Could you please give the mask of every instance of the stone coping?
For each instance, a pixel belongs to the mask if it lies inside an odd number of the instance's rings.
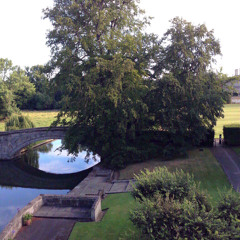
[[[20,133],[26,132],[27,133],[32,132],[45,131],[52,130],[50,131],[66,130],[69,128],[67,127],[60,126],[58,127],[44,127],[32,128],[24,129],[9,131],[0,131],[0,135],[10,135]]]
[[[94,197],[80,197],[76,196],[60,195],[50,195],[44,194],[43,196],[42,194],[43,204],[44,206],[48,206],[67,207],[74,207],[78,208],[80,207],[91,208],[95,208],[95,206],[97,202],[99,197],[98,196]]]

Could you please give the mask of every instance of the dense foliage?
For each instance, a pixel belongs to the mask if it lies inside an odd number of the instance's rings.
[[[3,119],[7,117],[11,116],[12,113],[17,113],[19,110],[16,105],[15,100],[14,94],[13,94],[11,90],[10,91],[4,82],[0,80],[0,119],[3,118]]]
[[[219,78],[219,74],[214,73],[209,70],[211,63],[215,61],[215,56],[221,54],[219,42],[215,38],[212,31],[208,31],[205,25],[194,26],[191,23],[179,18],[175,18],[171,21],[172,25],[160,41],[162,47],[157,54],[157,59],[154,68],[154,75],[156,79],[155,89],[150,92],[150,111],[155,116],[156,124],[163,129],[174,134],[175,133],[180,137],[185,138],[190,136],[191,142],[198,144],[203,139],[208,129],[212,129],[218,118],[223,116],[223,105],[226,101],[228,94],[228,88],[222,87],[226,84],[225,79]]]
[[[34,128],[34,124],[32,122],[27,116],[19,115],[13,115],[6,121],[5,125],[5,129],[6,131],[10,131],[14,130],[30,128]]]
[[[175,148],[184,149],[187,137],[194,144],[200,143],[204,139],[208,129],[212,129],[215,124],[217,118],[223,116],[222,109],[228,95],[227,88],[223,87],[224,83],[217,75],[209,70],[215,56],[220,54],[220,44],[215,38],[212,31],[208,31],[205,25],[194,26],[190,23],[179,18],[173,19],[171,27],[160,40],[157,35],[144,33],[144,28],[149,22],[135,0],[125,1],[121,0],[117,1],[105,0],[89,1],[83,0],[71,1],[65,0],[59,1],[55,0],[53,8],[45,9],[45,16],[53,23],[53,29],[48,34],[48,44],[52,50],[52,59],[48,66],[56,74],[52,82],[62,94],[62,106],[58,121],[54,124],[67,125],[71,127],[65,141],[65,147],[75,154],[78,150],[79,143],[85,143],[95,152],[99,153],[106,164],[113,167],[122,167],[128,161],[148,155],[148,141],[145,146],[136,144],[137,140],[137,133],[146,130],[154,129],[168,131],[172,137],[166,151],[167,155]]]
[[[186,174],[182,171],[178,171],[175,173],[170,173],[165,166],[164,168],[159,168],[153,172],[147,170],[136,177],[137,182],[133,191],[132,195],[136,198],[148,197],[149,198],[153,197],[156,192],[159,192],[165,199],[167,193],[171,199],[172,198],[178,200],[182,200],[188,196],[192,189],[196,189],[196,185],[192,176],[188,174]]]
[[[200,191],[198,187],[194,182],[192,177],[180,171],[171,174],[166,168],[159,168],[151,173],[148,171],[137,176],[138,181],[133,191],[133,196],[137,198],[138,203],[136,209],[131,214],[131,221],[139,228],[146,239],[217,239],[238,239],[240,236],[240,228],[239,224],[240,218],[239,212],[240,202],[240,196],[235,193],[231,192],[224,193],[216,207],[212,207],[206,194]]]
[[[51,63],[52,68],[58,71],[54,80],[63,95],[62,104],[62,110],[58,117],[65,116],[69,119],[57,123],[68,125],[72,127],[66,140],[66,146],[73,152],[77,152],[79,142],[85,142],[107,162],[111,164],[115,161],[116,165],[121,165],[120,160],[124,158],[130,158],[137,151],[136,146],[127,147],[127,140],[135,138],[136,131],[149,127],[148,107],[144,100],[150,88],[149,83],[145,78],[150,68],[151,59],[153,54],[151,45],[156,39],[154,35],[143,34],[142,29],[147,23],[147,19],[140,20],[138,16],[142,13],[134,1],[126,1],[98,0],[96,1],[55,1],[54,9],[45,9],[45,16],[51,20],[54,28],[48,35],[48,43],[52,48],[53,55]]]
[[[61,93],[54,88],[50,83],[50,77],[47,71],[47,66],[36,65],[30,68],[28,67],[24,70],[17,66],[14,66],[11,60],[0,58],[0,117],[3,118],[9,117],[13,113],[17,113],[19,109],[34,109],[39,110],[44,109],[44,110],[48,109],[59,108],[59,102],[61,98]]]
[[[231,146],[240,146],[240,124],[230,124],[228,125],[224,125],[223,129],[224,141],[225,144]]]

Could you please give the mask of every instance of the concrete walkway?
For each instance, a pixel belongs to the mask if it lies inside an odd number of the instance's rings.
[[[221,146],[217,146],[211,150],[213,154],[219,162],[221,165],[230,182],[235,190],[239,192],[240,188],[240,156],[230,148]]]
[[[19,232],[16,237],[15,240],[67,240],[69,237],[74,226],[76,222],[76,221],[72,220],[60,219],[48,219],[34,218],[32,223],[31,225],[27,227],[23,227]]]
[[[79,197],[90,196],[94,196],[99,194],[99,191],[103,191],[104,194],[110,194],[117,193],[130,192],[132,189],[132,185],[136,181],[132,180],[113,180],[113,176],[114,172],[110,170],[102,169],[98,167],[95,167],[91,173],[78,185],[70,192],[66,195]]]
[[[43,207],[36,213],[43,218],[34,218],[33,224],[28,227],[24,227],[20,230],[15,239],[18,240],[67,240],[71,232],[76,220],[70,219],[65,219],[64,214],[73,216],[75,214],[70,207],[69,210],[69,214],[66,208],[60,212],[55,208],[47,209]],[[93,169],[84,180],[79,183],[72,191],[67,194],[67,196],[74,197],[81,197],[98,196],[100,191],[106,194],[110,194],[128,192],[132,190],[132,184],[134,184],[134,180],[113,180],[114,171],[104,169],[97,166],[93,168]],[[49,218],[49,215],[57,217],[63,217],[56,219]]]

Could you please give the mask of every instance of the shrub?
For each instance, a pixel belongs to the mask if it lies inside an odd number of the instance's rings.
[[[34,126],[34,125],[30,119],[26,116],[18,115],[14,115],[9,118],[9,119],[5,124],[5,130],[7,131],[18,130],[18,129],[33,128]]]
[[[182,171],[178,171],[171,173],[165,168],[158,168],[151,173],[147,170],[136,176],[137,182],[133,190],[132,195],[137,199],[138,203],[136,209],[131,212],[130,219],[141,231],[145,238],[157,240],[166,239],[206,239],[219,240],[240,239],[240,196],[232,192],[228,192],[222,195],[217,207],[213,208],[210,203],[207,195],[199,190],[199,186],[193,181],[193,176],[186,174]]]
[[[224,234],[221,221],[215,218],[213,211],[208,211],[204,208],[199,208],[197,203],[193,201],[192,202],[185,199],[181,202],[177,200],[172,199],[168,197],[164,198],[158,194],[154,198],[148,199],[145,198],[141,203],[135,210],[131,212],[130,218],[133,223],[140,229],[143,235],[149,239],[155,239],[159,240],[162,239],[166,240],[181,239],[221,239],[221,236]]]
[[[217,207],[219,214],[219,218],[220,218],[226,221],[229,225],[235,221],[240,222],[240,195],[232,192],[232,190],[225,193],[221,193],[220,195],[220,199],[218,204]]]
[[[148,169],[144,172],[142,171],[139,175],[135,176],[137,182],[132,192],[132,194],[135,198],[142,199],[143,197],[150,198],[154,196],[157,192],[165,198],[167,193],[170,197],[180,201],[187,197],[191,193],[193,189],[196,189],[196,185],[192,176],[183,172],[182,170],[178,171],[178,170],[174,173],[169,172],[167,168],[163,167],[164,168],[157,168],[151,173]]]
[[[223,127],[224,141],[225,144],[231,146],[236,146],[240,145],[240,124],[229,124],[231,125],[226,125]]]

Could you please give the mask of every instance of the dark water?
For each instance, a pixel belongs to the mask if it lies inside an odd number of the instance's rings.
[[[87,164],[84,159],[86,152],[79,153],[78,157],[73,160],[71,156],[68,156],[66,151],[61,152],[57,150],[61,145],[61,140],[55,140],[55,141],[40,147],[35,150],[30,150],[20,158],[13,161],[0,161],[0,232],[14,216],[18,210],[24,207],[28,203],[40,194],[65,194],[77,185],[80,181],[84,179],[91,170],[91,167],[100,162],[98,157],[96,162],[92,159]]]

